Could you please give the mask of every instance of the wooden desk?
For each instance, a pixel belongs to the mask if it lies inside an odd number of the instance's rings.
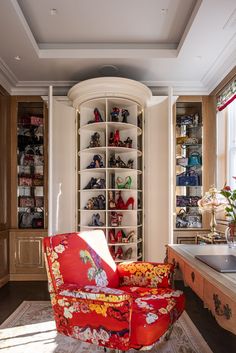
[[[204,304],[212,313],[216,319],[219,325],[235,334],[236,334],[236,273],[227,273],[223,274],[218,272],[195,258],[195,255],[203,254],[207,255],[212,254],[222,255],[227,254],[232,254],[236,256],[236,249],[229,249],[227,245],[189,245],[182,244],[178,245],[168,245],[168,261],[176,264],[176,267],[180,269],[182,273],[184,282],[203,300]]]

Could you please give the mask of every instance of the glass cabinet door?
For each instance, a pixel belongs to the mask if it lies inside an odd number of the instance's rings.
[[[18,224],[18,228],[45,228],[45,145],[45,127],[44,106],[43,102],[18,102],[17,111],[17,187],[17,202]]]
[[[202,145],[202,139],[203,135],[202,104],[201,102],[176,102],[176,164],[175,168],[176,172],[175,214],[175,228],[202,228],[202,217],[198,209],[198,202],[202,196],[202,172],[203,168]]]

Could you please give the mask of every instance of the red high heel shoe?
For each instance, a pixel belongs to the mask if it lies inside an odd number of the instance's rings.
[[[120,137],[119,130],[115,130],[113,141],[115,146],[118,146],[120,141]]]
[[[126,209],[126,205],[121,196],[121,191],[119,191],[118,194],[119,196],[116,203],[116,209]]]
[[[125,207],[127,210],[130,204],[132,207],[132,211],[134,208],[134,198],[133,197],[129,197],[129,198],[126,203],[125,206]]]
[[[116,255],[115,250],[115,246],[111,246],[110,248],[109,246],[109,250],[111,255],[114,260],[115,260]]]
[[[109,230],[109,242],[112,243],[116,243],[115,232],[113,230]]]
[[[118,259],[123,259],[123,251],[122,247],[119,246],[116,253],[115,252],[115,257],[116,261]]]
[[[125,236],[126,238],[124,231],[123,230],[119,230],[116,235],[116,239],[118,243],[124,242]]]

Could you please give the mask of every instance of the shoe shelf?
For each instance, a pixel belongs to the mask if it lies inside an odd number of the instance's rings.
[[[79,107],[79,111],[78,178],[79,191],[78,202],[78,210],[80,222],[78,226],[79,230],[100,229],[104,231],[113,258],[117,262],[142,259],[143,249],[143,177],[142,173],[143,167],[143,108],[134,101],[125,98],[109,97],[101,97],[83,102]]]
[[[177,100],[176,107],[176,119],[175,130],[176,142],[175,149],[176,157],[175,166],[176,182],[174,202],[174,228],[178,231],[182,229],[197,229],[202,228],[202,217],[198,209],[198,200],[201,199],[203,192],[203,164],[204,164],[202,143],[203,144],[203,116],[202,102],[194,101],[187,101],[185,102]]]

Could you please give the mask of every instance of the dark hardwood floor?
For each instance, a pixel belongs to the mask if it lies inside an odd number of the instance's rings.
[[[204,309],[202,301],[188,288],[183,287],[182,282],[178,281],[176,284],[176,288],[183,289],[186,295],[186,311],[210,347],[213,353],[232,353],[236,352],[236,336],[220,327],[216,322],[214,318],[207,309]],[[10,282],[0,289],[0,323],[2,323],[19,305],[23,300],[49,300],[49,296],[47,286],[47,282]]]

